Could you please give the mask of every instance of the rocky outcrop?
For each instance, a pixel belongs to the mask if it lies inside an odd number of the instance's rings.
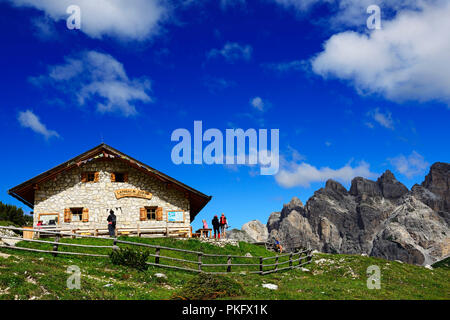
[[[298,247],[307,247],[324,252],[333,253],[364,254],[421,265],[431,264],[449,255],[450,247],[449,180],[450,175],[449,164],[437,163],[432,166],[429,173],[421,185],[415,185],[410,192],[388,169],[376,182],[359,177],[354,178],[349,191],[337,181],[328,180],[324,188],[317,190],[304,206],[298,198],[294,198],[290,203],[284,205],[280,213],[271,213],[267,225],[270,237],[277,237],[289,250]]]
[[[242,226],[241,230],[237,229],[228,230],[226,234],[227,239],[231,239],[239,241],[254,242],[263,242],[267,241],[268,235],[268,231],[267,227],[257,220],[253,220],[246,223]]]
[[[226,238],[229,239],[238,241],[251,242],[255,242],[255,240],[249,236],[246,232],[238,229],[230,229],[232,230],[227,230],[226,234]]]
[[[242,226],[241,230],[249,235],[256,242],[263,242],[267,241],[268,235],[268,231],[266,226],[259,221],[257,220],[253,220],[251,221],[246,223]]]

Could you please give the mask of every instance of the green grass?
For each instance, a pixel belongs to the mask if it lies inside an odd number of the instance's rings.
[[[417,266],[370,257],[334,254],[316,254],[311,264],[304,266],[308,271],[297,269],[264,275],[236,273],[210,279],[192,272],[179,271],[149,266],[147,271],[112,264],[109,258],[81,257],[60,255],[56,257],[46,253],[34,253],[8,249],[0,249],[3,254],[10,254],[7,258],[0,256],[0,299],[181,299],[215,298],[220,299],[393,299],[450,299],[450,272],[448,268],[436,268],[432,270]],[[229,245],[223,248],[204,243],[197,240],[151,239],[124,237],[123,240],[141,242],[214,254],[241,255],[249,253],[254,257],[275,255],[261,247],[241,242],[238,247]],[[367,279],[366,270],[371,265],[377,265],[381,271],[381,289],[368,290],[366,283]],[[81,290],[67,289],[66,281],[69,276],[66,269],[72,265],[77,265],[81,270]],[[111,239],[63,239],[62,242],[102,245],[111,245]],[[108,254],[111,249],[97,249],[60,246],[59,251],[72,251]],[[197,255],[161,250],[162,255],[197,261]],[[52,250],[53,245],[25,242],[19,242],[18,246]],[[161,259],[161,263],[188,267],[196,269],[197,265]],[[226,263],[226,258],[203,257],[203,263]],[[256,263],[257,259],[233,259],[233,263]],[[204,287],[203,281],[209,281],[211,290],[203,292],[194,288]],[[261,286],[265,283],[278,284],[278,290],[270,290]],[[203,267],[207,271],[226,271],[225,267]],[[248,267],[233,267],[232,271],[248,271]],[[168,279],[155,277],[155,273],[164,273]],[[273,263],[273,259],[265,263]]]

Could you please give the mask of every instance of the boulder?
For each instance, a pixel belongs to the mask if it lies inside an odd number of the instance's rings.
[[[240,241],[249,242],[255,242],[255,240],[251,237],[244,231],[237,229],[230,229],[232,230],[227,230],[226,234],[226,238],[230,240]]]
[[[246,223],[242,226],[241,230],[246,233],[256,242],[266,242],[268,238],[268,232],[267,227],[257,220],[253,220],[251,221]]]

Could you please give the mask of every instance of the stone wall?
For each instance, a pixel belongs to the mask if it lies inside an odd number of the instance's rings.
[[[125,163],[118,160],[103,161],[99,160],[94,160],[82,166],[60,174],[54,179],[41,184],[35,194],[34,223],[36,224],[40,213],[59,213],[59,226],[63,228],[75,228],[90,229],[107,227],[107,217],[111,208],[117,216],[117,227],[129,227],[136,228],[139,224],[141,228],[150,227],[183,226],[190,226],[189,202],[184,193],[176,189],[168,188],[158,179],[129,166]],[[74,221],[69,223],[64,222],[64,208],[89,208],[89,222]],[[140,208],[147,206],[157,206],[163,208],[163,221],[140,221]],[[114,191],[119,189],[138,189],[148,191],[153,194],[151,199],[131,198],[116,199]],[[167,223],[167,211],[185,211],[185,223]],[[81,182],[81,172],[99,172],[99,182]],[[111,172],[128,172],[128,182],[111,182]]]

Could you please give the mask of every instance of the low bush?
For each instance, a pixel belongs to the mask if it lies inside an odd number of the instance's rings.
[[[146,263],[150,253],[147,251],[128,248],[123,248],[125,249],[120,248],[120,249],[112,251],[109,256],[113,264],[127,266],[143,271],[147,270],[148,266]]]
[[[206,300],[227,297],[239,296],[244,294],[243,285],[234,280],[225,276],[208,274],[199,274],[185,284],[179,292],[173,296],[174,299],[191,300]]]

